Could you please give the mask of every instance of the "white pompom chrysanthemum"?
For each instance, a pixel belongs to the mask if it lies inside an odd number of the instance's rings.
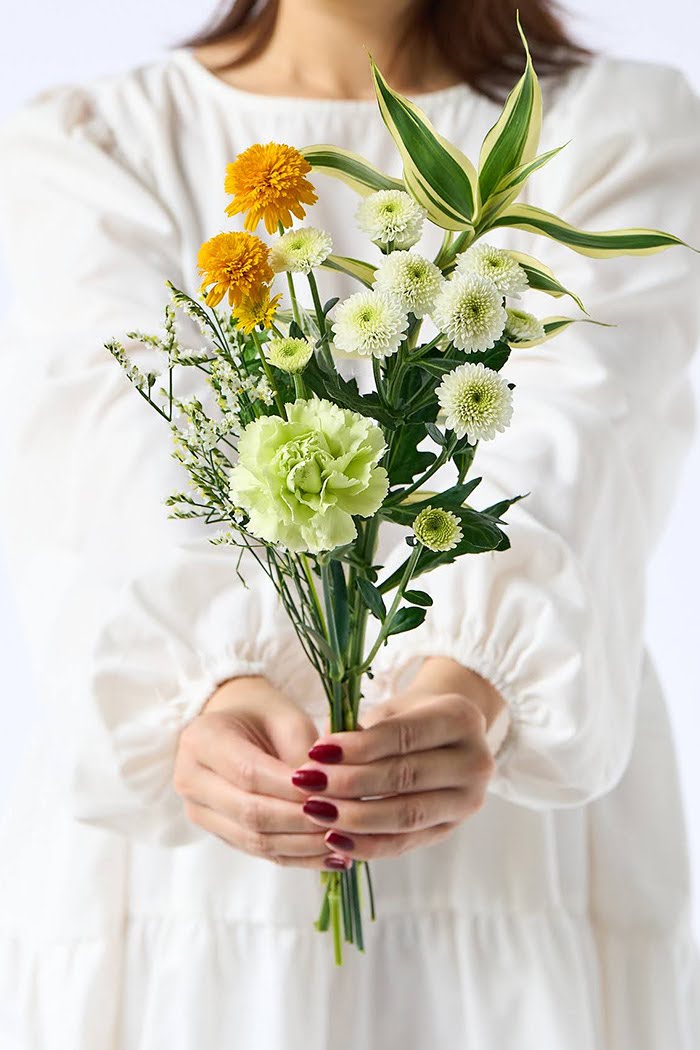
[[[495,437],[497,431],[504,431],[512,416],[512,393],[505,380],[496,372],[480,363],[464,363],[446,375],[436,390],[438,401],[445,415],[445,425],[460,438],[468,435],[470,443]]]
[[[507,308],[506,338],[513,341],[528,342],[544,339],[546,334],[542,322],[533,314],[523,311]]]
[[[527,288],[529,283],[526,272],[506,250],[499,249],[487,244],[477,243],[456,258],[456,272],[463,274],[475,273],[492,281],[502,294],[518,298]]]
[[[408,251],[395,251],[386,257],[376,271],[374,287],[378,291],[397,301],[405,310],[412,313],[416,317],[422,317],[432,309],[443,280],[441,270],[430,261],[419,255]]]
[[[371,239],[381,245],[391,244],[396,249],[407,249],[414,245],[421,237],[423,224],[428,212],[406,192],[399,190],[382,190],[371,194],[362,200],[356,211],[356,220],[359,228],[370,235]]]
[[[397,352],[408,325],[407,312],[396,302],[375,290],[355,293],[337,306],[332,326],[334,344],[340,350],[353,354],[384,358]]]
[[[491,281],[476,274],[454,274],[451,279],[444,282],[434,304],[431,316],[436,325],[457,348],[469,352],[481,351],[491,348],[503,333],[507,317],[501,294]]]
[[[331,237],[326,231],[313,227],[304,227],[291,230],[281,236],[271,245],[269,261],[273,272],[295,272],[308,273],[315,267],[321,265],[330,254],[333,246]]]

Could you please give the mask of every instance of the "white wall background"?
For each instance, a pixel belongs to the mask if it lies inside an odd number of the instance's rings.
[[[56,4],[46,0],[11,5],[5,0],[0,43],[0,120],[26,98],[46,86],[59,81],[80,80],[148,60],[198,27],[213,8],[211,0],[196,5],[189,0],[121,0],[116,4],[69,0]],[[651,565],[647,634],[667,692],[680,758],[695,875],[696,901],[700,901],[700,766],[697,760],[700,723],[698,672],[698,595],[700,591],[700,549],[696,524],[700,506],[700,425],[695,446],[685,468],[681,489],[669,527]],[[700,30],[699,0],[615,0],[570,0],[569,8],[580,37],[605,51],[682,66],[700,92],[700,59],[697,47]],[[13,612],[11,596],[7,594],[0,555],[0,665],[4,695],[2,729],[0,736],[0,808],[12,783],[23,750],[29,740],[36,707]],[[700,353],[695,366],[695,386],[700,406]],[[0,313],[7,296],[0,271]],[[700,914],[696,925],[700,936]]]

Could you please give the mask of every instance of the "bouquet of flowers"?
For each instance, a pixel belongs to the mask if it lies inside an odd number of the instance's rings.
[[[587,233],[546,211],[516,202],[526,180],[564,147],[537,155],[542,109],[539,85],[522,31],[526,68],[484,140],[477,169],[457,147],[443,138],[414,103],[392,89],[372,61],[378,107],[403,161],[403,178],[387,176],[361,157],[325,143],[300,150],[275,142],[251,145],[227,166],[228,215],[244,214],[244,231],[218,233],[200,247],[197,262],[203,281],[198,299],[172,286],[162,336],[129,331],[128,338],[158,351],[164,363],[165,385],[156,389],[157,373],[139,370],[117,340],[106,345],[140,395],[170,425],[176,457],[190,476],[190,488],[167,497],[172,516],[225,525],[209,539],[248,552],[272,582],[328,698],[331,732],[357,728],[365,676],[371,676],[374,657],[390,636],[416,629],[430,612],[431,597],[414,582],[433,569],[467,555],[509,548],[503,515],[522,494],[478,510],[470,503],[481,479],[469,476],[479,441],[494,440],[511,422],[514,385],[501,374],[511,354],[549,339],[577,321],[592,323],[579,299],[537,258],[484,244],[483,236],[500,227],[515,227],[551,238],[575,251],[594,256],[650,253],[684,242],[661,230],[637,229]],[[329,232],[295,223],[317,199],[311,172],[341,178],[360,195],[356,221],[372,245],[372,262],[333,254]],[[323,872],[319,930],[332,930],[336,962],[342,962],[342,938],[363,950],[361,869],[364,865],[372,919],[375,905],[367,862],[355,861],[347,871]],[[574,301],[582,315],[537,317],[510,304],[527,288]],[[407,546],[404,563],[387,575],[375,559],[382,521],[403,527]],[[316,272],[323,269],[351,275],[361,288],[344,300],[323,301]],[[175,369],[197,370],[213,402],[208,410],[200,396],[177,398],[172,391]],[[336,365],[347,354],[371,360],[374,388],[364,393]],[[182,347],[176,326],[179,310],[195,320],[204,338],[199,349]],[[427,222],[445,233],[433,260],[413,251]],[[308,281],[313,309],[305,309],[297,298],[295,281]],[[450,467],[451,480],[437,492],[426,487],[438,471]],[[285,276],[288,304],[272,289],[278,274]],[[435,329],[429,339],[421,333],[426,317]],[[262,220],[271,244],[254,233]],[[372,644],[367,641],[369,618],[376,620]]]

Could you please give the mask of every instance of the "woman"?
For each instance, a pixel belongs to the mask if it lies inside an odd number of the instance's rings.
[[[552,344],[512,356],[507,368],[519,396],[511,428],[478,452],[481,505],[520,491],[531,494],[508,513],[511,550],[466,558],[427,578],[436,603],[425,626],[383,648],[360,731],[327,740],[322,693],[261,573],[242,587],[225,548],[209,545],[196,524],[168,521],[161,501],[184,482],[155,416],[132,393],[102,345],[127,326],[157,329],[165,299],[164,278],[194,289],[198,244],[224,227],[224,165],[254,141],[335,142],[398,174],[398,160],[371,95],[365,47],[396,88],[415,97],[444,134],[474,158],[522,59],[511,2],[284,0],[261,11],[242,0],[216,33],[124,75],[51,89],[25,106],[2,130],[0,177],[3,235],[18,302],[4,334],[5,507],[8,548],[45,717],[1,825],[0,1044],[10,1050],[306,1050],[446,1046],[496,1050],[690,1050],[700,1042],[698,962],[690,931],[684,829],[664,700],[643,639],[644,572],[693,432],[688,368],[700,329],[697,259],[685,250],[598,263],[511,230],[498,242],[542,256],[608,328],[581,325]],[[700,245],[700,104],[681,75],[669,67],[588,57],[571,44],[544,0],[520,1],[523,23],[544,80],[543,150],[574,138],[558,159],[534,178],[527,196],[581,227],[660,226]],[[319,902],[318,869],[348,863],[353,855],[373,860],[379,914],[363,957],[348,949],[343,970],[334,968],[329,941],[311,927]],[[330,229],[345,254],[364,254],[350,190],[319,176],[310,223]],[[324,294],[346,294],[347,284],[329,279]],[[510,721],[502,746],[496,729]]]

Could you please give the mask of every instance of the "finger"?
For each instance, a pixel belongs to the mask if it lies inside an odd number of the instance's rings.
[[[433,844],[445,838],[460,825],[456,822],[447,822],[422,830],[403,834],[349,835],[332,831],[326,833],[325,840],[329,848],[342,855],[348,856],[355,860],[370,860],[387,857],[395,857],[411,850]]]
[[[448,694],[444,697],[430,698],[405,713],[392,715],[366,728],[360,733],[356,731],[337,732],[316,741],[314,747],[321,745],[333,745],[342,749],[342,761],[352,764],[361,764],[396,755],[404,755],[460,742],[476,731],[483,731],[484,720],[477,708],[460,696]]]
[[[324,862],[330,855],[330,848],[324,841],[322,835],[315,834],[305,835],[271,835],[247,830],[229,819],[224,815],[190,800],[185,800],[185,812],[190,821],[219,838],[227,844],[248,854],[270,860],[276,863],[293,863],[299,866],[323,868]]]
[[[188,790],[181,793],[184,797],[214,810],[230,820],[251,831],[265,833],[287,833],[294,834],[314,832],[317,827],[303,811],[299,805],[299,795],[294,802],[265,795],[244,792],[223,777],[204,766],[200,766],[192,774]]]
[[[234,728],[218,721],[203,719],[192,722],[192,732],[188,739],[187,744],[199,764],[206,766],[245,792],[273,796],[291,801],[298,800],[298,793],[290,783],[290,766],[245,738]]]
[[[381,799],[349,800],[312,797],[306,800],[303,807],[308,816],[327,828],[331,824],[340,831],[370,834],[416,831],[449,821],[461,820],[477,810],[482,803],[484,789],[472,787],[465,789],[445,789],[437,791],[391,796]]]
[[[442,748],[383,759],[361,765],[343,764],[323,767],[308,762],[293,773],[295,786],[313,795],[322,789],[326,795],[348,799],[357,799],[375,796],[421,792],[468,785],[475,776],[486,775],[485,762],[481,762],[481,751],[463,746],[449,746]],[[307,786],[303,783],[307,772]]]

